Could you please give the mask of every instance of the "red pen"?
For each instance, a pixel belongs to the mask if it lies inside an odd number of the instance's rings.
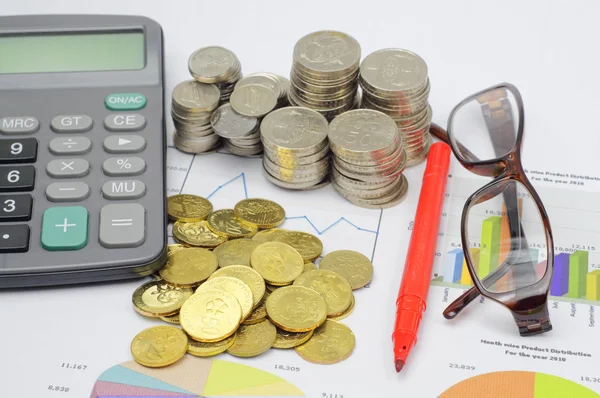
[[[441,141],[432,145],[429,153],[416,213],[413,230],[408,249],[401,285],[396,303],[397,307],[396,320],[393,335],[395,368],[398,373],[402,369],[411,350],[416,343],[418,330],[422,315],[426,308],[426,301],[431,281],[432,269],[439,229],[440,220],[450,160],[450,147]]]

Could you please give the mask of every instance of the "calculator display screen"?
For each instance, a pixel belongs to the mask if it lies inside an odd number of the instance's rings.
[[[0,36],[0,74],[101,71],[138,70],[145,68],[145,56],[144,33],[136,31],[112,33],[81,33],[14,35]]]

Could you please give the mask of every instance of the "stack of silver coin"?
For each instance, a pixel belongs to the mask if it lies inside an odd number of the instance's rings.
[[[362,100],[361,107],[380,111],[390,116],[396,121],[408,158],[407,166],[415,165],[425,160],[431,144],[431,138],[429,131],[432,115],[428,100],[430,89],[427,65],[421,57],[409,51],[401,49],[385,49],[369,54],[361,63],[359,80],[362,90]]]
[[[337,117],[329,125],[329,141],[333,156],[333,164],[332,177],[334,188],[349,201],[359,206],[367,208],[389,208],[399,203],[405,198],[408,188],[408,183],[403,173],[407,163],[407,157],[395,120],[381,112],[367,109],[349,111]]]
[[[333,31],[319,31],[307,35],[301,38],[294,47],[289,100],[292,105],[306,107],[317,111],[325,116],[329,120],[346,111],[357,107],[359,100],[357,93],[359,68],[361,55],[361,48],[358,42],[352,37],[344,33]]]
[[[222,103],[228,101],[233,90],[236,84],[242,76],[241,63],[235,54],[231,51],[225,48],[217,46],[211,46],[198,49],[191,55],[188,61],[188,68],[194,79],[202,83],[214,84],[220,89],[220,98]]]
[[[264,173],[267,179],[274,184],[284,188],[298,190],[310,190],[319,188],[329,184],[330,163],[328,138],[328,122],[324,116],[313,110],[301,107],[285,107],[269,113],[262,121],[260,129],[265,155],[263,159]]]
[[[216,85],[199,83],[195,80],[188,80],[177,85],[172,92],[172,117],[175,128],[174,141],[175,146],[182,151],[190,153],[203,153],[216,150],[220,145],[220,137],[214,133],[211,123],[211,114],[218,107],[220,99],[220,92]]]
[[[211,119],[211,125],[215,133],[224,139],[225,146],[232,154],[250,157],[261,156],[263,149],[260,137],[259,127],[260,123],[258,118],[245,116],[240,114],[233,110],[230,103],[225,103],[213,112]]]

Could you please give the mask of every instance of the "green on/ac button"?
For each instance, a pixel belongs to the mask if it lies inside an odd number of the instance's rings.
[[[117,94],[111,94],[107,96],[105,100],[105,104],[108,109],[117,111],[121,110],[137,110],[141,109],[145,107],[147,102],[146,98],[143,94],[137,93],[119,93]]]

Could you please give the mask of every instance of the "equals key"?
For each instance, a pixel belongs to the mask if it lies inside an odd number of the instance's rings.
[[[105,205],[101,211],[100,218],[99,237],[101,245],[108,248],[124,248],[137,247],[143,244],[145,240],[145,210],[142,205],[134,203],[126,204],[113,204]]]

